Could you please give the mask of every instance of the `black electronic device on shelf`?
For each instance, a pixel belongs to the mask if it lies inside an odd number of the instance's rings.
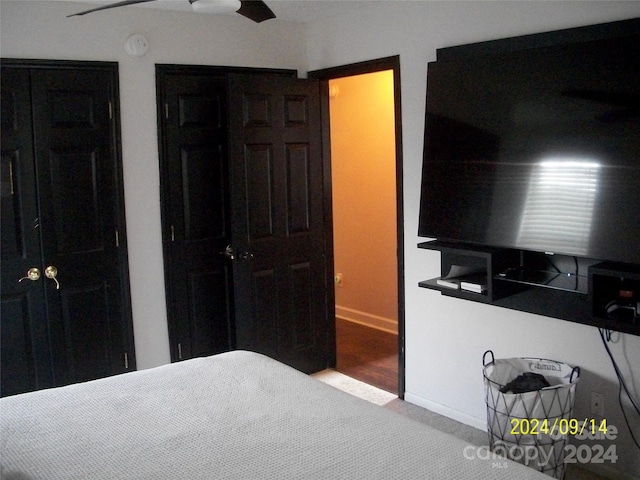
[[[633,278],[640,261],[640,61],[636,51],[640,40],[640,18],[612,23],[440,49],[436,60],[428,68],[423,170],[418,234],[438,242],[419,246],[443,252],[443,278],[452,265],[465,266],[455,256],[457,251],[475,266],[479,258],[486,260],[487,284],[478,296],[434,281],[421,282],[422,287],[441,289],[444,293],[531,312],[640,334],[639,312],[630,316],[634,302],[611,303],[614,289],[601,265]],[[606,293],[594,292],[593,288],[605,289]]]

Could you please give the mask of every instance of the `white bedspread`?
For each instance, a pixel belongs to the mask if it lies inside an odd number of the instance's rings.
[[[459,480],[530,479],[549,478],[535,471],[512,462],[490,460],[467,460],[464,442],[376,405],[358,399],[261,355],[238,351],[121,375],[91,382],[4,398],[0,402],[3,478],[7,480],[108,479],[278,479],[455,479]]]

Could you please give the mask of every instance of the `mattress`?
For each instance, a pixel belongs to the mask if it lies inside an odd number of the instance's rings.
[[[477,449],[456,438],[381,407],[351,396],[263,355],[244,351],[234,351],[210,357],[200,358],[84,383],[8,397],[0,400],[1,460],[4,480],[65,479],[278,479],[470,479],[547,479],[541,473],[513,462],[475,453]]]

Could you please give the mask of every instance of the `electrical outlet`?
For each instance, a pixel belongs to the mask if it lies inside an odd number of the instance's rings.
[[[591,394],[591,414],[601,417],[604,417],[604,397],[601,393],[593,392]]]

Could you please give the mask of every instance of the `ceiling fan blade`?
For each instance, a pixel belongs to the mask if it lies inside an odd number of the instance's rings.
[[[258,23],[270,19],[277,17],[270,8],[261,0],[241,0],[241,8],[236,12]]]
[[[124,6],[131,5],[153,1],[156,0],[123,0],[118,2],[94,8],[88,10],[66,16],[68,17],[84,15],[90,13],[103,10]]]

